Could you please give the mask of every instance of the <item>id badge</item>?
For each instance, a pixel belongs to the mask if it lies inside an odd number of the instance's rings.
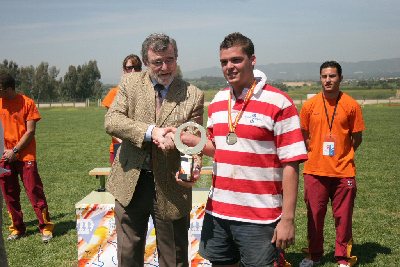
[[[323,149],[322,149],[324,157],[325,156],[331,156],[331,157],[335,155],[335,143],[334,138],[330,137],[326,137],[323,143]]]

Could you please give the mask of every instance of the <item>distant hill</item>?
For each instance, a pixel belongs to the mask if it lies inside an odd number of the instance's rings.
[[[344,78],[347,79],[360,79],[400,77],[400,58],[394,58],[392,59],[386,59],[371,61],[347,62],[339,62],[342,66]],[[294,81],[315,80],[319,80],[319,68],[321,63],[309,62],[311,63],[273,63],[265,65],[256,65],[256,68],[264,72],[270,80]],[[193,71],[183,72],[183,77],[187,79],[197,79],[205,76],[214,77],[223,77],[220,67],[211,67]]]

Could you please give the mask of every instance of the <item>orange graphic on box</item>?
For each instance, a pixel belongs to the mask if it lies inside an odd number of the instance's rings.
[[[117,257],[117,237],[115,229],[114,204],[86,204],[78,206],[76,211],[78,240],[78,267],[105,267],[118,266]],[[205,211],[205,204],[193,205],[190,215],[189,243],[190,245],[189,250],[192,267],[203,266],[212,266],[209,262],[201,257],[198,253],[201,229]],[[158,266],[158,262],[155,231],[153,223],[150,217],[146,242],[145,259],[145,266]]]

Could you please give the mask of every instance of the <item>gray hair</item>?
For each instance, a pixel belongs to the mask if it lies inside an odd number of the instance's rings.
[[[147,65],[148,63],[148,50],[150,49],[154,51],[155,52],[162,52],[167,50],[170,43],[173,47],[175,56],[176,59],[178,56],[178,51],[176,43],[176,41],[168,36],[168,35],[161,33],[153,33],[146,38],[143,43],[141,53],[143,62]]]

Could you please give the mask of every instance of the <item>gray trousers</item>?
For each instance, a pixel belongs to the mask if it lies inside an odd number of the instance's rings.
[[[4,243],[2,228],[3,222],[2,215],[3,199],[2,194],[0,189],[0,267],[8,267],[7,257],[6,254]]]

